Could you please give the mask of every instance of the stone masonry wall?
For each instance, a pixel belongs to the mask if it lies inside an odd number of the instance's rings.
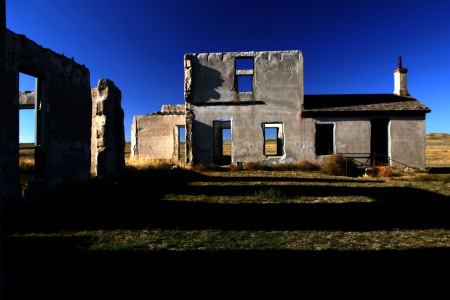
[[[132,123],[131,130],[131,146],[132,156],[137,158],[169,160],[177,161],[179,158],[179,126],[185,126],[185,105],[163,105],[161,111],[153,113],[149,115],[135,116]]]
[[[92,126],[91,149],[91,173],[99,176],[112,175],[122,170],[125,166],[124,155],[125,140],[124,135],[124,124],[123,126],[124,113],[121,104],[121,92],[114,84],[111,80],[101,78],[98,82],[98,86],[91,89],[92,101]]]
[[[0,167],[2,171],[0,177],[0,189],[3,197],[17,199],[20,194],[20,188],[18,182],[19,111],[18,107],[19,103],[18,97],[19,71],[37,77],[39,81],[39,97],[42,102],[40,116],[41,127],[38,133],[41,139],[40,156],[36,164],[41,178],[46,187],[51,188],[65,181],[83,181],[89,179],[90,167],[91,112],[90,77],[89,70],[71,59],[43,47],[28,39],[23,35],[16,34],[3,27],[0,33],[2,41],[1,46],[0,125],[0,142],[2,146],[0,152]]]
[[[260,162],[268,164],[281,163],[296,163],[303,149],[302,140],[302,121],[300,113],[303,102],[303,56],[301,51],[274,51],[270,52],[242,52],[218,53],[185,54],[186,137],[187,159],[187,164],[203,163],[207,164],[214,162],[214,143],[213,122],[227,120],[231,123],[232,140],[231,145],[231,151],[232,163],[243,162]],[[277,123],[282,124],[283,147],[282,154],[277,156],[270,156],[264,155],[264,131],[262,125],[266,123]],[[253,59],[253,88],[251,92],[239,92],[236,87],[237,81],[237,73],[235,65],[236,58],[248,58]],[[242,71],[245,75],[249,71]]]

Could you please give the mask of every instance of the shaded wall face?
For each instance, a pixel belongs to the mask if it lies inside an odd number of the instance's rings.
[[[319,156],[315,155],[314,135],[316,134],[314,126],[315,122],[324,123],[322,122],[334,124],[334,145],[335,153],[344,154],[348,156],[359,156],[368,155],[377,147],[372,147],[372,120],[387,120],[387,145],[388,143],[387,155],[392,159],[391,166],[395,167],[404,168],[405,165],[421,169],[425,167],[425,117],[392,117],[374,116],[373,117],[357,118],[320,118],[310,119],[311,121],[304,129],[309,138],[306,138],[308,147],[311,151],[305,151],[305,159],[322,163],[326,160],[327,155]],[[357,161],[368,163],[366,159],[357,159]]]
[[[390,135],[389,146],[390,156],[393,161],[391,165],[402,168],[405,166],[397,162],[399,162],[421,169],[425,168],[426,164],[425,158],[426,156],[426,144],[425,121],[425,117],[390,117],[389,134]]]
[[[132,155],[138,158],[172,160],[179,160],[179,127],[185,125],[185,114],[174,114],[162,115],[154,114],[156,115],[136,116],[134,117],[132,125]]]
[[[17,169],[18,145],[18,73],[23,72],[37,77],[41,83],[41,95],[43,114],[41,122],[42,128],[42,149],[44,153],[41,159],[43,166],[43,173],[49,187],[55,186],[61,182],[71,180],[85,180],[89,178],[90,160],[91,102],[89,76],[89,69],[79,65],[72,60],[40,46],[25,37],[6,30],[5,45],[4,73],[2,89],[2,112],[8,117],[2,118],[1,129],[6,132],[1,138],[6,146],[5,155],[0,164],[14,170],[11,174],[11,183],[18,181]]]
[[[190,74],[191,78],[185,77],[186,110],[192,114],[192,145],[191,149],[187,146],[193,157],[191,163],[212,163],[214,154],[214,137],[213,122],[224,119],[231,120],[232,150],[232,162],[242,162],[259,161],[268,163],[291,162],[296,162],[301,145],[301,124],[300,111],[303,100],[303,59],[301,51],[279,51],[271,52],[213,53],[208,54],[186,55],[185,74]],[[264,155],[264,123],[278,123],[283,128],[284,140],[281,155],[275,156]],[[239,74],[246,74],[247,70],[239,72],[235,66],[235,60],[243,57],[253,59],[253,70],[248,70],[252,75],[252,92],[239,92],[236,82]],[[188,125],[186,135],[190,137]],[[191,121],[188,116],[187,125]]]

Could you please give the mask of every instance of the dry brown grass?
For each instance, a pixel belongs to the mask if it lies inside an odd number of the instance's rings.
[[[305,160],[301,160],[303,161],[298,162],[296,166],[298,171],[315,171],[320,170],[320,166],[318,165]]]
[[[354,162],[351,158],[347,158],[341,155],[332,155],[327,158],[325,163],[321,166],[321,170],[326,174],[336,176],[350,176],[356,173],[356,166]]]
[[[440,133],[430,133],[426,135],[426,162],[428,167],[450,167],[450,134]]]
[[[126,160],[126,166],[129,167],[139,170],[141,170],[151,168],[170,168],[179,163],[173,160],[155,159],[141,158],[139,159],[133,156],[129,156]]]
[[[266,139],[265,144],[265,154],[268,155],[276,155],[277,153],[277,139]]]
[[[372,169],[374,172],[374,174],[372,175],[379,177],[391,177],[395,175],[395,173],[392,168],[391,168],[388,166],[373,166]]]

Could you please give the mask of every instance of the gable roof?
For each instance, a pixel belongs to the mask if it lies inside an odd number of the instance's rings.
[[[302,112],[305,115],[361,115],[375,114],[392,115],[423,115],[432,111],[429,108],[416,99],[410,96],[400,96],[393,94],[342,94],[338,95],[304,95],[304,106]]]

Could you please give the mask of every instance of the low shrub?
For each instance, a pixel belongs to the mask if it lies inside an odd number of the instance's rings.
[[[199,163],[194,165],[191,168],[192,170],[200,172],[207,171],[225,171],[228,169],[215,164],[212,164],[214,163],[208,164]]]
[[[320,170],[320,166],[318,165],[305,160],[301,160],[303,161],[298,162],[296,166],[297,170],[300,171],[316,171]]]
[[[322,172],[329,175],[338,176],[353,176],[357,174],[357,168],[355,163],[353,159],[337,154],[331,155],[321,167]]]
[[[258,162],[249,162],[244,164],[244,169],[247,170],[269,170],[268,166],[266,166]]]
[[[391,167],[387,166],[373,166],[372,168],[374,172],[374,175],[378,177],[391,177],[395,174]]]
[[[237,171],[239,171],[243,169],[243,168],[242,164],[233,164],[229,166],[228,169],[228,170],[232,172]]]
[[[287,199],[287,195],[283,193],[283,191],[278,188],[270,187],[255,192],[255,198],[266,201],[276,202],[281,201],[283,201]]]

